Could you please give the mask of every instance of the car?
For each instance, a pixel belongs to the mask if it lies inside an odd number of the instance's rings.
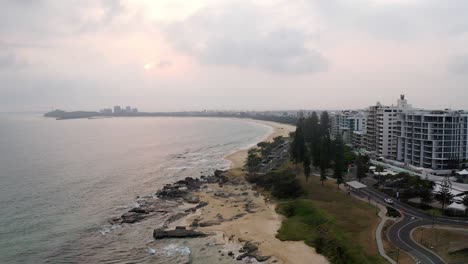
[[[383,200],[388,204],[392,204],[395,202],[392,200],[393,199],[387,198]]]

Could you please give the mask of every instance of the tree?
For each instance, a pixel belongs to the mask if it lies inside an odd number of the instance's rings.
[[[304,139],[303,132],[303,119],[299,119],[291,146],[291,158],[294,162],[296,164],[303,162],[307,150]]]
[[[260,150],[257,148],[251,148],[253,149],[249,149],[248,154],[246,165],[247,165],[249,171],[253,171],[258,165],[260,165],[262,158],[260,154]]]
[[[320,140],[319,123],[319,119],[317,114],[314,110],[311,115],[308,121],[310,126],[310,136],[308,136],[309,140],[308,142],[310,147],[311,158],[315,167],[318,167],[320,162]]]
[[[381,165],[377,165],[375,171],[378,172],[383,172],[384,171],[384,167]]]
[[[433,198],[432,193],[432,188],[421,188],[419,194],[421,201],[421,207],[423,207],[427,205],[432,202]]]
[[[307,183],[309,178],[310,177],[311,169],[310,165],[311,165],[310,155],[307,154],[303,161],[304,173],[306,180]]]
[[[320,179],[323,187],[324,183],[324,181],[327,179],[326,174],[326,169],[322,168],[320,168]]]
[[[343,173],[345,168],[344,161],[344,144],[340,136],[334,142],[335,147],[334,148],[335,155],[334,160],[334,178],[335,176],[337,182],[338,188],[341,183],[343,183]]]
[[[321,142],[320,155],[320,169],[321,175],[323,175],[327,172],[326,171],[330,166],[330,159],[329,154],[330,156],[329,145],[329,140],[326,136],[325,138],[323,138]]]
[[[446,204],[450,203],[450,202],[452,198],[451,190],[452,188],[452,184],[448,176],[447,176],[441,181],[440,185],[440,189],[437,196],[437,200],[439,200],[442,204],[442,210],[446,210],[445,209]]]
[[[355,162],[357,172],[356,175],[359,181],[361,181],[362,178],[366,177],[366,173],[367,173],[369,168],[368,163],[368,156],[358,155]]]
[[[331,125],[330,119],[329,115],[327,111],[323,111],[321,114],[320,119],[320,134],[321,136],[330,135]]]

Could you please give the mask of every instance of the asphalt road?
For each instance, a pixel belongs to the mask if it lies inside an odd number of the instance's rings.
[[[284,145],[273,150],[270,154],[271,155],[275,157],[280,157],[278,158],[274,158],[272,159],[266,164],[258,170],[261,173],[267,173],[273,170],[278,166],[282,165],[283,163],[289,159],[289,151],[290,145],[289,141],[286,141]]]
[[[388,235],[391,242],[406,252],[411,255],[421,263],[428,264],[441,264],[445,263],[440,257],[431,251],[421,246],[411,239],[411,231],[416,227],[435,224],[440,225],[449,225],[454,226],[454,225],[468,228],[468,220],[460,218],[434,217],[409,206],[398,201],[396,201],[391,206],[400,211],[404,218],[390,227]],[[393,198],[370,187],[359,190],[359,192],[364,196],[370,197],[372,200],[377,201],[382,204],[386,204],[384,199],[389,198]]]

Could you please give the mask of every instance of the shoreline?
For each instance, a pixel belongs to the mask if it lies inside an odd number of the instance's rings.
[[[246,241],[252,241],[258,243],[259,254],[272,257],[265,263],[303,263],[305,259],[312,263],[328,263],[328,260],[323,256],[317,253],[314,248],[308,246],[302,241],[281,241],[275,237],[281,225],[284,217],[276,212],[276,204],[266,197],[254,190],[252,185],[243,178],[245,174],[242,169],[248,154],[248,150],[254,146],[239,150],[224,157],[224,158],[232,163],[227,173],[231,177],[239,179],[246,186],[243,193],[249,201],[253,208],[252,212],[243,217],[216,225],[200,228],[200,230],[208,232],[215,232],[223,235],[217,236],[224,238],[220,242],[227,246],[231,243]],[[208,206],[202,209],[199,215],[186,218],[186,222],[190,222],[204,214],[214,219],[219,215],[233,217],[237,211],[235,207],[227,207],[226,205],[233,202],[232,199],[220,199],[209,192],[199,193],[201,200],[208,202]],[[267,141],[271,142],[276,136],[289,136],[289,132],[295,131],[295,126],[267,121],[251,120],[250,121],[269,126],[273,129],[271,133],[258,142]],[[238,189],[231,186],[225,185],[220,188],[218,186],[211,186],[211,188],[219,188],[219,191],[234,193]]]
[[[172,230],[185,230],[210,236],[212,243],[200,242],[208,240],[193,240],[193,243],[204,243],[199,245],[204,252],[208,253],[206,246],[212,245],[219,249],[213,249],[210,254],[210,259],[218,259],[217,263],[242,263],[289,263],[294,264],[304,263],[305,258],[312,263],[323,264],[328,263],[327,259],[316,252],[314,248],[308,246],[302,241],[281,241],[275,237],[283,221],[283,216],[276,212],[276,204],[257,190],[254,186],[245,180],[245,174],[243,167],[249,149],[256,145],[252,145],[225,156],[224,159],[231,162],[230,168],[226,171],[216,170],[213,175],[196,178],[189,177],[171,184],[167,184],[153,195],[138,198],[136,207],[118,217],[109,218],[109,224],[128,226],[141,221],[155,232],[163,233]],[[265,121],[252,120],[256,122],[272,127],[272,131],[258,142],[266,140],[270,141],[277,136],[287,136],[295,127],[288,125]],[[154,241],[145,245],[149,248],[156,248],[159,239],[155,237]],[[154,225],[155,221],[159,224]]]
[[[265,121],[252,119],[246,119],[251,122],[268,126],[273,129],[270,134],[264,136],[258,143],[264,141],[272,142],[274,137],[281,136],[285,137],[289,136],[289,132],[293,132],[295,129],[295,127],[291,125],[278,123],[269,121]],[[245,164],[245,160],[247,157],[249,149],[255,146],[255,145],[242,149],[238,150],[225,156],[224,159],[231,163],[229,170],[240,168]]]

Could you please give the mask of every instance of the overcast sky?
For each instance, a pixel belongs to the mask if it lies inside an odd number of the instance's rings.
[[[93,110],[118,104],[135,106],[147,111],[219,109],[330,109],[363,108],[378,101],[387,104],[395,103],[400,93],[404,93],[415,107],[468,109],[468,0],[271,0],[267,1],[195,0],[2,0],[0,4],[0,111],[43,111],[55,108],[70,110]]]

